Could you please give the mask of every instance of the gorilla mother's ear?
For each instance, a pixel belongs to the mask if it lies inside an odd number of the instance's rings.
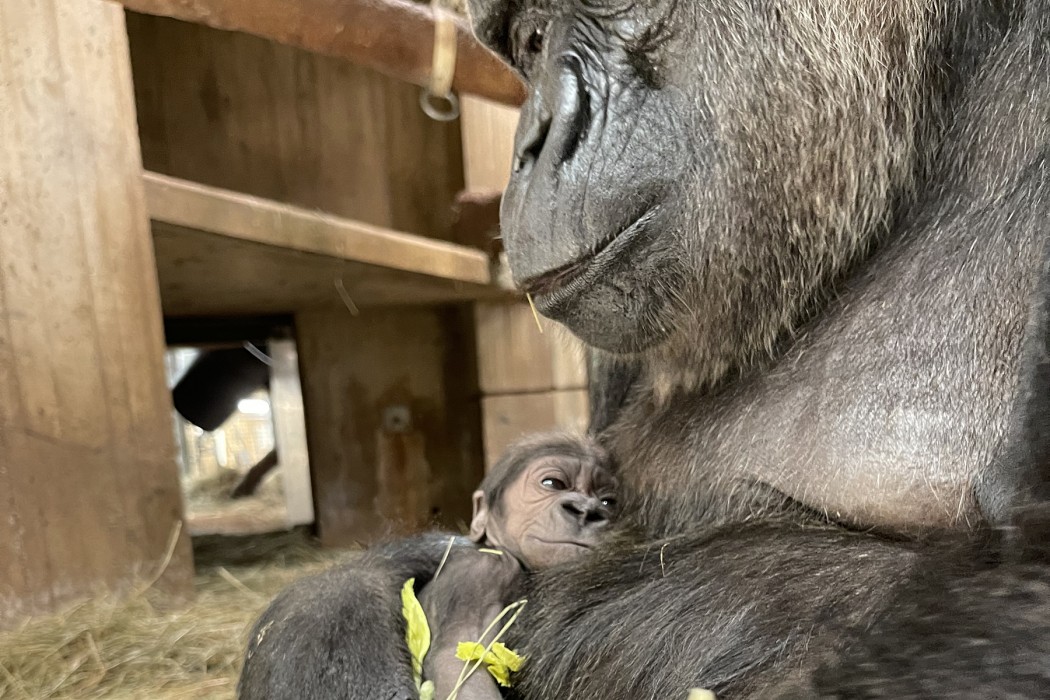
[[[488,500],[484,491],[478,489],[472,493],[473,513],[469,536],[472,541],[476,543],[482,543],[485,539],[490,511]]]

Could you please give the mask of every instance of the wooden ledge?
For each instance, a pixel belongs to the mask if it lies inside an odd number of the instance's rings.
[[[243,32],[316,53],[345,59],[403,81],[423,85],[429,83],[434,37],[434,15],[429,6],[405,0],[116,0],[131,10],[205,25],[218,29]],[[515,73],[475,39],[465,21],[457,20],[457,64],[453,82],[453,90],[514,106],[519,106],[525,97],[524,87]]]
[[[283,313],[324,305],[364,306],[390,304],[424,304],[507,297],[511,292],[495,283],[490,257],[480,250],[374,226],[289,205],[148,172],[143,175],[165,314],[192,315]]]

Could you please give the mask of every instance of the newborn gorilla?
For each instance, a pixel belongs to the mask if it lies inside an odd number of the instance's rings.
[[[429,532],[368,550],[354,562],[302,580],[282,592],[257,621],[252,631],[238,690],[240,700],[288,700],[315,697],[320,689],[345,688],[345,698],[398,700],[417,697],[399,593],[406,580],[414,577],[416,591],[432,632],[432,645],[423,662],[423,677],[434,682],[436,699],[449,696],[465,663],[455,657],[459,642],[492,640],[482,633],[507,605],[521,597],[527,572],[553,567],[579,557],[598,543],[616,514],[615,485],[608,453],[590,438],[554,433],[529,437],[510,447],[473,494],[474,508],[469,539],[445,533]],[[495,680],[485,672],[474,673],[458,692],[459,700],[487,700],[501,697]],[[301,668],[323,666],[326,673],[304,679]],[[322,630],[317,624],[318,618],[332,622]],[[391,673],[375,674],[376,668],[391,669]]]
[[[450,696],[465,662],[456,658],[457,644],[468,640],[489,644],[499,626],[483,639],[484,631],[497,616],[522,593],[523,571],[535,571],[573,560],[597,544],[615,513],[615,485],[606,454],[593,440],[556,434],[532,437],[514,445],[494,467],[473,495],[474,513],[469,536],[480,548],[458,548],[419,595],[433,633],[433,643],[424,663],[424,677],[434,682],[436,699]],[[476,673],[458,690],[459,700],[487,700],[501,697],[495,682],[488,674]]]

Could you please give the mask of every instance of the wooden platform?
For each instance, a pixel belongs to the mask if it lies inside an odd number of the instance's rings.
[[[153,234],[164,314],[172,316],[270,314],[341,304],[351,310],[381,305],[438,303],[513,296],[513,291],[499,286],[488,256],[480,250],[426,238],[148,172],[144,180]]]

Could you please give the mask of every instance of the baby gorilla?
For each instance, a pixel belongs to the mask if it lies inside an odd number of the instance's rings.
[[[487,645],[503,623],[481,638],[492,621],[522,594],[523,572],[543,569],[576,559],[598,543],[616,513],[616,484],[609,465],[609,456],[594,440],[556,433],[530,437],[512,446],[487,475],[473,497],[474,511],[469,536],[479,547],[454,549],[435,577],[422,589],[419,597],[431,628],[432,645],[423,665],[423,677],[434,682],[436,699],[448,698],[459,678],[465,662],[455,657],[459,642],[477,641]],[[482,668],[460,686],[458,700],[496,700],[502,696],[494,679]]]

